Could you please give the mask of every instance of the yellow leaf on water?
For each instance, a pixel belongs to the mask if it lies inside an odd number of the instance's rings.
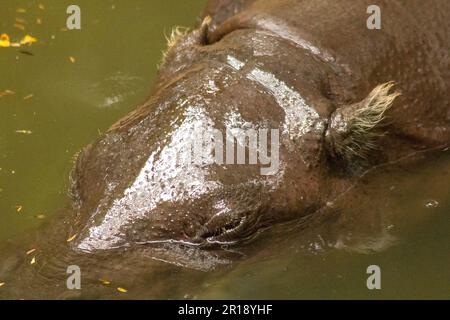
[[[34,265],[36,263],[36,259],[34,256],[30,262],[31,265]]]
[[[24,100],[28,100],[34,97],[34,94],[30,94],[28,95],[23,98]]]
[[[104,279],[99,279],[100,282],[104,285],[109,285],[112,283],[108,280]]]
[[[36,251],[36,249],[31,249],[25,253],[27,254],[25,255],[29,255]]]
[[[15,10],[17,11],[15,12],[20,13],[26,13],[26,9],[22,8],[19,8]]]
[[[44,10],[45,8],[45,6],[44,5],[40,3],[38,6],[39,9]]]
[[[117,291],[118,291],[122,293],[126,293],[129,291],[123,288],[119,287],[118,286]]]
[[[15,20],[17,23],[23,24],[27,24],[26,20],[25,19],[16,17]]]
[[[1,92],[0,93],[0,98],[4,96],[13,95],[15,94],[15,92],[7,89]]]
[[[70,56],[69,59],[71,63],[75,63],[76,61],[76,59],[74,57]]]
[[[36,218],[42,220],[43,218],[44,220],[46,216],[44,214],[40,214],[35,216]]]
[[[37,42],[38,40],[34,37],[30,35],[25,35],[23,39],[20,42],[21,45],[26,45],[26,44],[30,45]]]
[[[0,37],[0,47],[10,47],[11,44],[9,36],[6,34],[1,34]]]
[[[0,282],[0,288],[4,286],[6,284],[4,282]]]
[[[31,130],[17,130],[15,132],[20,134],[24,134],[28,135],[33,133],[32,132]]]
[[[24,31],[26,27],[25,26],[25,25],[18,23],[14,23],[14,27],[20,30]]]
[[[77,234],[74,235],[67,239],[67,242],[72,242],[77,236]]]
[[[15,207],[17,212],[20,213],[22,211],[23,207],[22,205],[18,205],[16,206]]]

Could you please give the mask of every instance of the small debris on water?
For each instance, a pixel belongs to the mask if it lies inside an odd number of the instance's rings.
[[[36,262],[36,257],[33,257],[30,262],[31,265],[34,265]]]
[[[110,285],[111,283],[109,280],[105,279],[99,279],[100,282],[104,285]]]
[[[8,34],[1,34],[0,37],[0,47],[6,48],[10,47],[14,47],[15,48],[20,47],[24,45],[30,45],[37,42],[37,38],[27,34],[21,40],[17,42],[12,42]],[[13,26],[19,29],[24,30],[26,26],[17,23]]]
[[[28,95],[23,98],[24,100],[28,100],[34,97],[34,94],[30,94]]]
[[[67,242],[72,242],[77,236],[77,234],[76,234],[72,236],[67,239]]]
[[[20,42],[21,45],[30,45],[37,42],[37,39],[34,37],[30,35],[25,35],[25,36]]]
[[[18,23],[14,23],[14,27],[22,31],[26,30],[25,29],[25,25]]]
[[[29,135],[33,133],[32,132],[31,130],[17,130],[14,132],[21,134]]]
[[[439,206],[439,202],[435,200],[430,200],[426,202],[425,205],[426,208],[435,208]]]
[[[23,24],[27,24],[25,19],[17,17],[16,16],[15,21],[18,23]]]
[[[22,211],[23,207],[22,205],[17,205],[16,207],[15,205],[16,212],[19,213]]]
[[[0,37],[0,47],[10,47],[11,44],[9,36],[6,34],[1,34]]]
[[[121,287],[119,287],[118,286],[117,291],[122,293],[126,293],[129,291]]]
[[[16,92],[7,89],[5,90],[0,92],[0,98],[6,96],[10,95],[14,95],[15,93]]]
[[[34,56],[35,55],[31,52],[26,50],[20,50],[19,52],[22,54],[30,56]]]
[[[335,206],[335,203],[331,201],[329,202],[328,203],[327,201],[326,206],[332,208]]]
[[[35,252],[37,250],[35,249],[31,249],[25,253],[27,254],[25,255],[29,255]]]
[[[0,282],[0,288],[4,286],[6,284],[4,282]]]

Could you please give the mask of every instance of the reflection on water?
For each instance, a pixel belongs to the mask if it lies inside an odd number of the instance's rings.
[[[175,25],[191,25],[205,1],[132,0],[76,1],[82,9],[83,22],[81,31],[64,31],[68,1],[22,1],[2,0],[1,7],[0,33],[7,33],[17,39],[31,33],[39,41],[23,53],[14,48],[0,49],[0,92],[13,92],[0,97],[0,245],[17,235],[25,235],[36,229],[64,204],[73,154],[146,98],[165,42],[163,33]],[[209,273],[183,269],[161,263],[163,271],[142,277],[142,281],[126,283],[126,279],[115,279],[127,285],[128,292],[126,296],[104,291],[95,297],[225,298],[448,298],[449,268],[448,244],[450,239],[448,212],[450,208],[450,155],[448,151],[428,162],[415,166],[396,166],[369,174],[354,190],[334,204],[333,214],[325,214],[323,224],[306,229],[294,223],[274,228],[245,248],[234,248],[230,254],[242,257],[233,267]],[[382,272],[382,291],[373,292],[366,289],[366,268],[373,264],[380,265]],[[13,26],[17,19],[26,22],[24,31]]]

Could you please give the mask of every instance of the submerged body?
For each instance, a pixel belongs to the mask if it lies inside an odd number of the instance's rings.
[[[233,260],[233,254],[222,249],[250,241],[263,230],[276,224],[296,220],[318,223],[331,211],[336,211],[336,200],[348,192],[359,192],[353,186],[362,173],[373,167],[398,161],[425,150],[444,148],[450,143],[450,4],[446,1],[380,1],[382,16],[381,30],[368,30],[366,25],[368,1],[326,1],[262,0],[238,1],[216,0],[209,3],[199,28],[173,40],[160,70],[152,98],[131,114],[114,125],[107,133],[80,153],[73,175],[74,214],[63,219],[57,235],[39,243],[42,253],[38,260],[48,261],[39,271],[44,282],[64,276],[66,267],[72,260],[89,268],[93,279],[101,276],[100,261],[117,262],[117,272],[132,272],[134,262],[139,261],[143,265],[154,259],[202,270],[209,270]],[[268,175],[261,175],[262,164],[225,164],[214,162],[212,153],[205,154],[202,164],[177,161],[178,157],[188,157],[189,148],[206,132],[242,129],[279,130],[278,170]],[[207,151],[213,147],[206,142]]]

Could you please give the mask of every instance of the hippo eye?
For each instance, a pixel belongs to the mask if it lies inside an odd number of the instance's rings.
[[[386,134],[383,129],[385,125],[386,112],[392,107],[394,100],[401,94],[397,91],[391,92],[394,86],[394,82],[389,82],[378,86],[362,101],[351,105],[340,108],[332,114],[328,128],[325,137],[326,146],[333,157],[340,158],[348,162],[355,160],[367,160],[370,152],[377,148],[377,141]]]

